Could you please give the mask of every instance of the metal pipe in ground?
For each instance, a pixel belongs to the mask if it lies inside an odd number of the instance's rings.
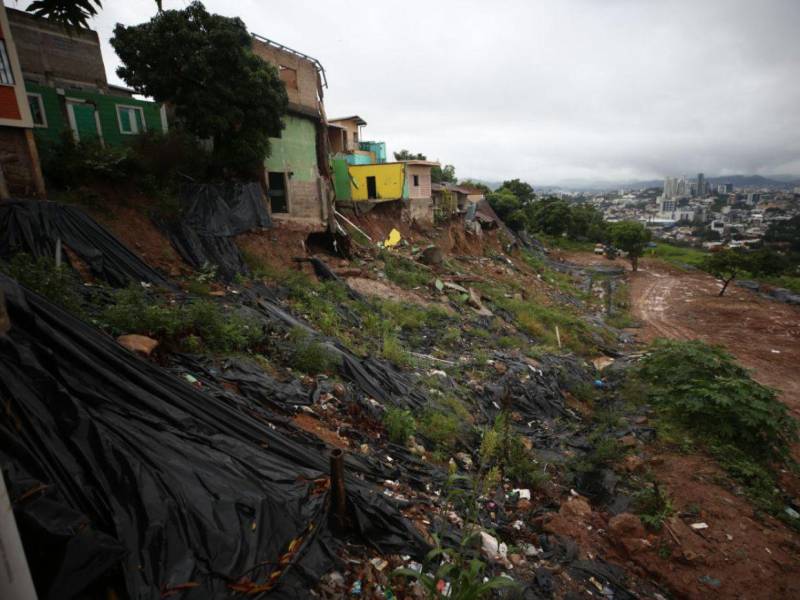
[[[334,523],[336,527],[343,531],[347,528],[348,521],[347,510],[347,503],[344,474],[344,451],[340,449],[333,449],[330,454],[330,470],[332,507]]]

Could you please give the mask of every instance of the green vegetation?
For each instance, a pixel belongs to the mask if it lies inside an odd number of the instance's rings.
[[[615,247],[627,253],[633,270],[634,271],[638,270],[638,260],[643,254],[651,238],[651,232],[643,225],[637,222],[629,221],[622,221],[611,224],[609,233],[611,240]]]
[[[192,352],[205,351],[213,353],[230,353],[256,348],[263,340],[263,333],[259,325],[235,313],[226,311],[218,304],[206,300],[183,304],[171,303],[159,296],[146,294],[142,287],[133,286],[114,292],[114,302],[103,310],[99,320],[116,335],[136,333],[149,336],[159,340],[167,349]]]
[[[383,250],[378,257],[384,261],[384,272],[389,280],[404,288],[412,288],[427,285],[431,280],[431,275],[421,266],[413,261],[393,253],[387,250]]]
[[[242,20],[208,13],[201,2],[194,2],[184,9],[160,11],[147,23],[128,27],[117,23],[111,42],[123,65],[116,72],[134,90],[159,102],[168,102],[175,107],[177,122],[198,139],[213,139],[213,164],[221,174],[251,176],[270,151],[270,138],[280,136],[288,103],[287,93],[276,68],[252,53],[252,39]]]
[[[467,424],[451,411],[446,412],[440,409],[431,407],[424,412],[418,422],[418,430],[421,435],[432,442],[438,454],[443,456],[451,454],[455,449],[461,436],[466,432]]]
[[[723,249],[708,255],[701,265],[702,269],[708,272],[723,283],[719,296],[722,297],[728,286],[733,280],[747,268],[749,264],[748,257],[742,250]]]
[[[697,444],[705,447],[731,476],[744,485],[750,497],[759,507],[778,514],[782,511],[782,501],[775,487],[775,465],[794,464],[789,455],[790,445],[798,439],[798,427],[785,405],[778,400],[773,390],[758,383],[722,349],[696,341],[685,342],[658,340],[625,385],[636,389],[635,394],[653,405],[659,416],[659,437],[668,440],[678,440],[684,448]]]
[[[53,260],[42,257],[36,259],[27,254],[21,253],[16,255],[7,263],[0,261],[0,271],[17,280],[20,284],[37,293],[72,313],[78,315],[82,314],[81,299],[76,290],[80,283],[77,277],[68,265],[56,266]]]
[[[507,412],[502,412],[496,419],[494,425],[484,431],[479,452],[482,470],[486,471],[496,468],[502,476],[507,478],[516,485],[535,488],[541,485],[546,479],[546,475],[541,471],[532,451],[527,448],[521,435],[515,432]]]
[[[290,332],[291,352],[290,363],[292,367],[309,374],[329,373],[334,371],[339,364],[339,357],[327,348],[304,329],[297,327]]]
[[[486,563],[473,557],[480,544],[480,530],[474,526],[470,529],[466,530],[458,547],[443,546],[438,536],[434,535],[435,546],[427,555],[422,569],[418,571],[406,568],[396,569],[392,574],[418,581],[424,590],[427,598],[432,599],[447,598],[451,600],[481,600],[490,596],[494,590],[520,587],[513,579],[501,576],[490,578],[486,577]],[[445,597],[439,585],[444,581],[450,582],[449,592]]]
[[[674,508],[670,498],[656,482],[652,482],[652,484],[644,488],[635,494],[633,500],[633,505],[643,524],[650,529],[656,531],[660,530],[665,520],[674,513]]]
[[[387,409],[383,417],[383,423],[386,429],[388,437],[392,442],[399,444],[405,444],[409,437],[411,437],[416,432],[416,422],[410,410],[401,409],[392,407]]]

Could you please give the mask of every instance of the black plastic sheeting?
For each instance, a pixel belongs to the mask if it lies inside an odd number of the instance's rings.
[[[107,336],[7,278],[0,276],[12,327],[0,340],[0,396],[6,416],[0,423],[0,464],[7,477],[15,512],[40,598],[67,599],[121,580],[130,598],[153,599],[182,585],[182,599],[230,598],[232,583],[243,579],[266,584],[294,540],[299,539],[299,550],[288,561],[270,598],[304,598],[319,576],[333,566],[337,539],[328,526],[329,494],[314,483],[329,471],[324,451],[271,425],[269,412],[255,402],[232,393],[204,393],[165,370],[133,355]],[[355,534],[384,552],[420,554],[426,549],[419,535],[370,482],[381,479],[366,457],[347,456],[347,493]]]
[[[144,282],[165,286],[169,285],[163,276],[144,262],[105,228],[77,207],[46,201],[11,201],[0,203],[0,258],[7,259],[18,253],[23,252],[34,256],[54,259],[58,240],[75,252],[88,266],[94,276],[114,286],[121,287],[128,285],[131,281]],[[62,252],[63,260],[68,262],[68,256]]]
[[[258,183],[234,184],[199,184],[186,187],[182,194],[183,209],[177,222],[157,224],[168,234],[171,243],[185,261],[197,269],[210,265],[214,265],[223,279],[231,280],[238,274],[247,274],[248,268],[233,238],[237,235],[253,230],[271,227],[272,223],[266,205],[262,189]]]

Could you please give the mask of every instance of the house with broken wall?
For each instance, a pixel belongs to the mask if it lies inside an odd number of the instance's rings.
[[[33,120],[28,104],[23,74],[5,6],[0,1],[0,199],[12,196],[45,196],[45,190],[34,133]]]
[[[288,112],[284,119],[284,128],[279,138],[271,138],[271,152],[264,162],[264,172],[271,213],[275,221],[290,221],[316,228],[326,225],[330,215],[329,199],[331,195],[328,151],[329,139],[323,100],[323,89],[327,84],[324,69],[319,60],[258,35],[252,35],[252,50],[257,56],[276,67],[285,86],[289,101]]]
[[[359,205],[371,205],[389,202],[401,202],[405,219],[425,225],[433,224],[433,208],[431,171],[436,162],[416,160],[368,164],[348,164],[344,158],[333,158],[334,183],[337,205],[350,206],[359,211]]]
[[[147,132],[167,132],[166,113],[162,104],[135,98],[134,91],[108,82],[98,34],[93,30],[65,27],[23,11],[8,9],[9,25],[16,45],[26,93],[26,101],[31,116],[36,141],[40,151],[44,152],[61,138],[64,132],[70,132],[76,142],[96,141],[105,146],[122,146],[139,134]]]

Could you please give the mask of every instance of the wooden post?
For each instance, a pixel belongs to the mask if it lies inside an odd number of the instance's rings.
[[[10,200],[10,194],[5,177],[3,169],[2,164],[0,164],[0,200]]]

